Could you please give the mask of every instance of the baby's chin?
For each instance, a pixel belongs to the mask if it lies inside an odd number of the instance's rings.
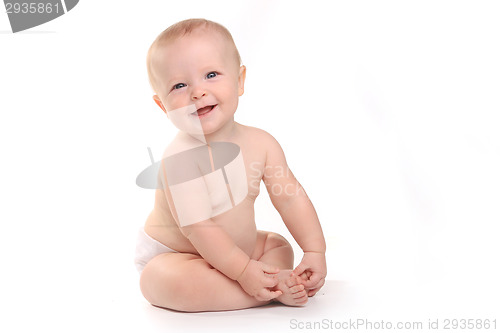
[[[200,123],[204,134],[207,135],[213,134],[222,129],[226,126],[234,122],[234,112],[230,114],[225,114],[219,111],[215,111],[218,113],[212,115],[212,117],[208,118],[202,119]]]
[[[202,123],[202,127],[204,135],[210,135],[215,134],[226,126],[230,124],[234,123],[234,119],[235,118],[231,117],[230,118],[222,122],[212,122]]]

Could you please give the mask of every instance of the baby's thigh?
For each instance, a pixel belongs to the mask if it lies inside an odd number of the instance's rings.
[[[196,281],[202,280],[208,271],[213,268],[204,259],[197,255],[186,253],[163,253],[150,260],[144,268],[141,274],[140,281],[140,287],[143,295],[149,302],[155,305],[164,306],[169,303],[169,300],[174,300],[176,296],[189,290]]]
[[[152,259],[145,267],[141,275],[141,290],[145,298],[153,305],[180,311],[209,311],[239,309],[263,304],[245,293],[238,283],[230,279],[219,271],[215,269],[201,257],[196,255],[183,253],[164,253]]]

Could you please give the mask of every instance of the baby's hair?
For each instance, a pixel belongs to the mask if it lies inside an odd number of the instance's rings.
[[[235,56],[239,66],[241,63],[241,58],[235,44],[231,34],[225,27],[218,23],[204,19],[187,19],[174,24],[169,27],[159,34],[150,47],[147,54],[147,68],[149,81],[152,88],[156,93],[156,77],[153,72],[152,60],[152,56],[158,48],[176,39],[189,34],[198,29],[209,29],[221,34],[234,48]]]

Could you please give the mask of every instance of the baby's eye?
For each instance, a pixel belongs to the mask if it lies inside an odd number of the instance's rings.
[[[211,72],[207,74],[206,77],[208,79],[210,79],[215,77],[219,74],[216,72]]]
[[[184,83],[179,83],[173,86],[174,91],[176,89],[180,89],[186,86]]]

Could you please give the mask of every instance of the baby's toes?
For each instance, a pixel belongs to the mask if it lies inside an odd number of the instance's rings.
[[[302,284],[298,284],[290,287],[289,288],[290,293],[295,294],[299,292],[304,291],[305,294],[305,288]]]
[[[295,304],[302,305],[307,303],[308,301],[308,296],[306,290],[302,290],[292,294],[292,297],[295,303]]]

